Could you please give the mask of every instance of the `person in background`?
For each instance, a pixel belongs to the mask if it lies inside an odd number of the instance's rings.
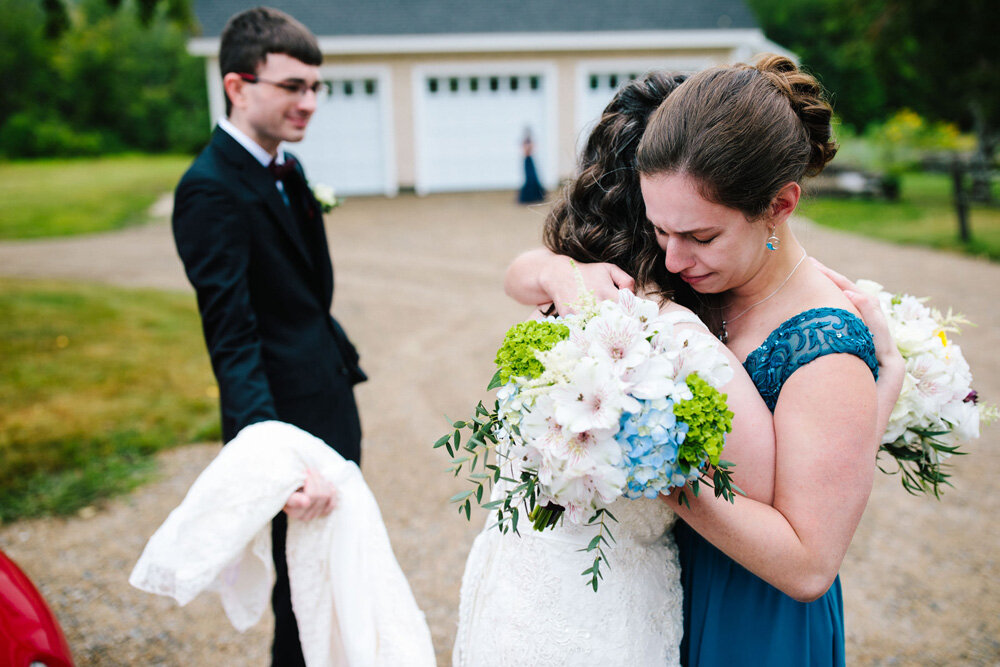
[[[524,161],[525,182],[519,192],[518,199],[519,203],[524,204],[536,203],[544,201],[546,193],[538,178],[532,155],[534,146],[530,129],[526,129],[522,145]]]

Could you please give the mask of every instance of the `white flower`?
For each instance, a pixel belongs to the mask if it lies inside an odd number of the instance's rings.
[[[638,401],[626,394],[620,381],[614,373],[611,363],[605,359],[587,357],[582,359],[570,373],[570,380],[568,384],[554,388],[551,395],[555,403],[555,419],[570,431],[576,433],[597,429],[616,429],[622,410],[634,411],[638,409]]]
[[[586,334],[589,341],[587,352],[590,356],[608,358],[618,371],[634,367],[647,359],[652,348],[644,336],[641,324],[635,319],[627,317],[620,311],[602,312],[588,323]]]
[[[340,200],[336,197],[334,189],[330,186],[325,184],[317,183],[311,186],[313,195],[322,208],[324,213],[328,212],[340,204]]]
[[[678,347],[678,378],[685,378],[695,372],[711,386],[718,389],[728,383],[733,378],[733,371],[728,362],[718,348],[719,342],[708,333],[686,328],[674,331],[674,339]]]
[[[682,390],[676,381],[677,375],[676,366],[665,353],[651,357],[637,367],[629,370],[623,376],[623,381],[627,384],[629,393],[636,398],[642,400],[655,399],[661,397],[672,397]],[[682,380],[680,384],[686,386]]]
[[[551,384],[568,381],[569,375],[579,362],[585,355],[585,349],[588,343],[577,330],[571,329],[570,338],[566,340],[561,341],[547,351],[536,353],[536,357],[543,366],[545,371],[538,381],[545,384]]]
[[[956,325],[965,320],[950,313],[944,318],[939,311],[926,307],[924,300],[908,295],[893,295],[881,290],[881,286],[870,281],[857,281],[857,286],[863,292],[877,295],[897,347],[904,358],[906,373],[899,399],[894,407],[882,442],[888,444],[900,440],[917,447],[921,441],[918,431],[944,432],[933,438],[950,446],[979,436],[980,407],[964,401],[971,391],[972,374],[959,346],[948,341],[947,332],[957,330]]]
[[[659,307],[654,301],[637,297],[629,290],[619,290],[619,297],[617,304],[622,312],[628,317],[634,319],[641,327],[645,328],[659,316]]]
[[[962,442],[978,438],[980,434],[980,409],[972,401],[951,402],[942,410],[941,418],[954,427],[953,433],[957,442]]]
[[[864,294],[871,296],[881,297],[882,293],[891,297],[886,291],[885,293],[882,285],[874,281],[866,279],[860,279],[854,282],[858,291]]]

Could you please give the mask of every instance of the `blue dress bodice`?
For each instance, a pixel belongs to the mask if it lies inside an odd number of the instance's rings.
[[[841,667],[845,664],[842,596],[839,575],[825,595],[810,603],[798,602],[757,577],[720,551],[682,522],[677,522],[674,535],[679,548],[684,594],[684,635],[681,648],[681,661],[687,667],[708,667],[743,664],[780,667]],[[819,308],[805,311],[782,323],[746,359],[743,365],[772,413],[783,385],[797,369],[824,355],[845,353],[857,356],[867,364],[876,378],[878,371],[872,337],[864,323],[850,312],[835,308]]]
[[[781,389],[785,381],[798,369],[819,357],[829,354],[844,353],[856,355],[868,365],[877,380],[878,372],[873,341],[869,331],[863,321],[844,309],[824,307],[805,311],[785,321],[766,338],[763,344],[749,354],[743,365],[769,409],[773,412]]]

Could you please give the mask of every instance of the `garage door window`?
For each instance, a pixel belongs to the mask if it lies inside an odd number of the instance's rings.
[[[518,188],[524,178],[522,143],[526,130],[535,140],[536,165],[544,171],[548,143],[556,140],[549,132],[545,74],[526,68],[522,71],[452,75],[447,72],[426,76],[417,89],[424,92],[419,122],[418,191],[425,192],[454,190]]]

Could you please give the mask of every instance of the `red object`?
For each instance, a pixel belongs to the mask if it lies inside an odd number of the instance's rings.
[[[54,615],[33,583],[16,564],[0,550],[0,665],[14,667],[44,666],[49,667],[72,667],[73,663],[68,643]]]

